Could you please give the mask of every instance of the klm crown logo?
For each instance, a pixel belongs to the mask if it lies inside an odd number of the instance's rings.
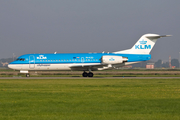
[[[46,59],[48,58],[43,55],[38,55],[40,56],[36,58],[39,59]]]
[[[112,58],[110,59],[108,60],[110,61],[112,61],[116,60]]]
[[[143,40],[145,39],[141,40],[143,41],[139,41],[141,45],[142,44],[146,44],[148,42]]]

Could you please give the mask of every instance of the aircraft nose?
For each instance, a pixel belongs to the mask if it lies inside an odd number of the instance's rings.
[[[12,64],[8,64],[8,68],[13,69],[13,65]]]

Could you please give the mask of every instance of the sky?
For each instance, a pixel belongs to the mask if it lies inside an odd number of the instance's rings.
[[[76,53],[99,52],[105,51],[106,52],[113,52],[128,49],[132,47],[142,35],[149,33],[164,35],[172,35],[174,36],[159,39],[151,52],[152,57],[151,61],[156,61],[160,59],[166,61],[168,61],[169,56],[179,59],[180,46],[180,1],[178,0],[113,0],[0,0],[0,58],[11,58],[14,53],[17,57],[24,54],[37,53]]]

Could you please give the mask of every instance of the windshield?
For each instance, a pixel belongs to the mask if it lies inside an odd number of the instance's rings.
[[[16,61],[25,61],[25,59],[23,58],[17,58]]]

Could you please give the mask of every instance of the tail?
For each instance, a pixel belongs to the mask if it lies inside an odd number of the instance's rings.
[[[154,46],[158,38],[164,37],[168,37],[172,35],[162,35],[162,36],[155,34],[146,34],[142,36],[131,49],[129,49],[121,51],[113,52],[115,53],[119,53],[134,54],[149,54]]]

